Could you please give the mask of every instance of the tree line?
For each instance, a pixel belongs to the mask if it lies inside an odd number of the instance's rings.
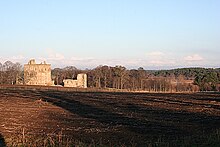
[[[139,91],[162,92],[173,92],[196,91],[219,91],[220,84],[220,69],[206,68],[186,68],[167,70],[144,70],[141,66],[137,69],[128,69],[123,66],[115,66],[113,67],[104,65],[106,66],[99,66],[93,69],[80,70],[73,66],[68,66],[64,68],[54,68],[51,72],[52,76],[52,80],[54,80],[55,85],[63,85],[63,79],[75,79],[79,73],[86,73],[88,77],[88,87],[95,88],[99,88],[124,89],[134,91]],[[14,63],[10,61],[6,61],[4,64],[0,63],[0,84],[22,84],[23,78],[23,69],[21,63]]]
[[[88,71],[89,83],[88,83],[90,87],[103,88],[107,88],[124,89],[138,91],[162,92],[173,92],[194,91],[198,91],[199,87],[196,85],[194,83],[193,77],[188,78],[181,74],[176,75],[174,74],[168,74],[168,72],[165,74],[161,74],[157,72],[159,71],[150,71],[144,70],[141,66],[137,69],[133,69],[129,70],[122,66],[108,67],[110,66],[100,66],[92,70]]]

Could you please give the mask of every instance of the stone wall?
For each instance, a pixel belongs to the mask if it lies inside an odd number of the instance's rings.
[[[52,85],[51,76],[51,66],[50,64],[46,64],[46,62],[44,62],[40,64],[36,64],[35,61],[36,60],[31,60],[28,62],[29,63],[24,65],[24,84],[29,85],[43,85],[48,86]]]
[[[87,75],[85,74],[78,74],[77,76],[77,80],[69,79],[65,79],[63,80],[64,86],[65,87],[72,87],[83,88],[87,88]]]
[[[63,80],[64,86],[65,87],[78,87],[78,81],[76,80],[69,79],[65,79]]]

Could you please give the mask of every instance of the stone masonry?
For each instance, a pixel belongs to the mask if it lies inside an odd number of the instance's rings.
[[[69,79],[65,79],[63,80],[64,86],[65,87],[72,87],[83,88],[87,88],[87,75],[85,74],[78,74],[77,76],[77,80]]]
[[[27,65],[26,63],[24,66],[24,84],[29,85],[40,85],[49,86],[53,85],[53,83],[51,79],[51,64],[46,64],[45,60],[43,63],[37,64],[36,64],[34,59],[30,60]]]

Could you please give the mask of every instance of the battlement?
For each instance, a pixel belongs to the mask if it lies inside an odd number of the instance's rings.
[[[30,65],[35,64],[36,64],[35,61],[35,59],[31,59],[28,63],[29,65],[32,64]]]

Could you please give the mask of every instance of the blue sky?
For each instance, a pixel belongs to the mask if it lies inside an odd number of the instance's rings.
[[[23,63],[27,62],[30,58],[34,58],[39,62],[45,60],[53,65],[53,67],[61,67],[71,65],[81,68],[93,68],[99,65],[123,65],[129,68],[143,67],[146,69],[163,69],[181,67],[192,67],[196,66],[209,67],[219,67],[220,60],[219,56],[220,52],[220,0],[79,0],[18,0],[0,0],[0,62],[4,62],[7,60]]]

